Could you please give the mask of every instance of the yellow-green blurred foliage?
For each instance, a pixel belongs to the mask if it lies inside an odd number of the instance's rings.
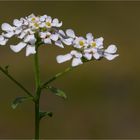
[[[44,138],[121,138],[140,138],[140,67],[139,63],[140,51],[140,2],[50,2],[32,2],[4,2],[0,2],[0,24],[4,22],[12,23],[12,19],[23,17],[33,13],[37,15],[41,15],[46,14],[58,18],[63,21],[63,29],[71,28],[74,29],[77,35],[85,36],[87,32],[92,32],[96,38],[97,37],[104,36],[105,46],[113,43],[118,46],[119,57],[112,61],[108,61],[104,59],[101,61],[94,61],[83,65],[52,83],[55,86],[65,91],[68,97],[67,102],[44,91],[41,100],[41,109],[54,112],[54,117],[43,119],[41,123],[41,137]],[[10,106],[12,101],[15,97],[24,95],[24,93],[14,84],[1,73],[0,74],[0,138],[33,138],[34,132],[34,107],[31,102],[27,102],[21,105],[14,111]],[[13,39],[6,46],[0,47],[0,66],[10,65],[10,72],[31,91],[35,92],[34,90],[33,56],[25,57],[25,50],[17,54],[12,52],[9,47],[11,43],[16,44],[17,42]],[[69,48],[62,49],[58,47],[49,45],[40,48],[40,64],[42,81],[44,81],[53,75],[63,70],[71,64],[69,63],[61,64],[57,64],[55,59],[56,55],[69,52]]]

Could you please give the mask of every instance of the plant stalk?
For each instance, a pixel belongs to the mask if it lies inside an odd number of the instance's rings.
[[[38,52],[38,46],[36,46],[36,54],[34,54],[34,59],[35,73],[35,82],[36,88],[35,99],[35,103],[34,101],[35,105],[35,140],[39,140],[39,136],[40,124],[40,116],[39,112],[40,104],[40,95],[41,91],[40,84],[40,74],[39,67]]]

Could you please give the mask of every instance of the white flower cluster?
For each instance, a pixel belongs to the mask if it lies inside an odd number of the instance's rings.
[[[0,36],[0,45],[5,45],[10,38],[14,36],[15,36],[20,39],[21,39],[21,42],[16,45],[10,45],[10,48],[16,53],[20,51],[24,48],[26,47],[26,56],[28,56],[31,54],[35,54],[36,52],[36,46],[39,44],[50,44],[54,43],[57,46],[64,48],[63,44],[74,47],[73,48],[73,49],[70,53],[63,55],[61,55],[57,56],[57,61],[58,63],[62,63],[69,60],[72,60],[72,67],[77,66],[81,64],[85,61],[88,61],[92,59],[97,59],[97,60],[103,57],[108,58],[106,59],[111,60],[118,56],[118,54],[116,54],[117,49],[115,45],[110,45],[107,49],[103,50],[103,37],[95,39],[94,38],[90,32],[86,36],[86,40],[85,38],[76,36],[73,30],[71,29],[67,29],[65,33],[64,31],[59,29],[62,25],[62,21],[61,23],[57,18],[52,19],[52,17],[46,15],[40,16],[36,16],[32,14],[27,17],[13,20],[13,25],[11,25],[7,23],[3,23],[1,27],[3,31],[1,35]]]
[[[72,67],[77,66],[81,64],[83,64],[83,62],[93,60],[91,59],[98,60],[104,57],[109,60],[112,60],[118,56],[118,54],[116,54],[117,48],[115,45],[109,45],[107,49],[104,49],[103,44],[103,37],[97,38],[94,39],[93,35],[90,33],[86,34],[86,39],[80,36],[81,37],[76,36],[73,30],[72,29],[68,29],[67,31],[66,29],[66,34],[69,38],[70,36],[69,40],[71,39],[72,44],[71,45],[73,46],[74,50],[73,49],[70,53],[63,55],[61,55],[57,56],[57,61],[58,63],[62,63],[69,60],[72,60]]]

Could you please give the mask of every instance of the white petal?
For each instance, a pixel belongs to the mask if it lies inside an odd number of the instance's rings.
[[[88,33],[87,32],[86,37],[88,41],[92,41],[93,40],[93,36],[92,33]]]
[[[59,37],[59,34],[55,33],[57,34],[53,34],[49,37],[54,41],[57,41]]]
[[[62,63],[67,61],[71,59],[72,57],[72,55],[71,54],[67,54],[65,55],[58,55],[56,58],[56,59],[58,63]]]
[[[23,39],[26,35],[28,33],[22,32],[21,33],[18,37],[18,38]]]
[[[45,44],[52,44],[51,39],[49,38],[45,38],[44,41]]]
[[[44,15],[40,17],[40,21],[45,21],[45,20],[47,17],[47,15]]]
[[[82,56],[82,54],[81,53],[74,50],[72,50],[71,53],[71,55],[75,56],[77,58],[81,58]]]
[[[80,58],[73,58],[72,63],[72,65],[73,67],[83,64],[83,63]]]
[[[95,40],[97,47],[102,46],[103,46],[103,39],[104,41],[103,37],[102,37],[95,39]]]
[[[56,18],[54,18],[52,22],[52,25],[55,26],[59,23],[59,20]]]
[[[116,54],[112,55],[114,54],[105,54],[104,57],[108,60],[112,60],[116,58],[116,57],[120,55]]]
[[[18,35],[22,32],[22,28],[18,28],[15,30],[15,34]]]
[[[28,35],[24,38],[24,42],[26,42],[32,44],[32,45],[35,44],[36,40],[35,35],[34,37],[34,33],[33,35]]]
[[[56,18],[54,18],[52,22],[52,25],[56,27],[61,27],[62,26],[62,22],[59,23],[59,20]]]
[[[73,30],[71,29],[67,29],[66,32],[67,36],[74,38],[75,38],[75,34]]]
[[[116,53],[117,49],[118,48],[114,45],[109,45],[107,49],[104,51],[108,53],[113,53],[111,54]]]
[[[64,36],[65,36],[65,34],[63,30],[59,30],[59,34],[60,34]]]
[[[64,47],[61,41],[59,40],[58,39],[55,43],[56,46],[60,46],[58,47],[64,48]]]
[[[19,19],[14,19],[13,24],[14,25],[17,27],[20,27],[22,25],[22,21],[18,20]]]
[[[31,54],[35,54],[36,53],[35,46],[33,45],[27,45],[26,50],[26,56],[29,56]]]
[[[11,26],[11,25],[7,23],[3,23],[1,26],[2,30],[5,31],[13,31],[15,28]]]
[[[13,51],[17,53],[18,52],[22,50],[27,44],[23,42],[18,43],[20,44],[14,45],[10,45],[10,47]]]
[[[92,56],[92,54],[86,53],[85,52],[84,56],[87,60],[91,60]]]
[[[45,32],[40,32],[40,38],[46,38],[47,33]]]
[[[71,38],[67,38],[69,39],[62,39],[62,42],[67,45],[71,45],[73,41],[73,39]]]
[[[0,37],[0,45],[5,45],[7,43],[8,39],[5,39],[1,34]]]
[[[93,57],[98,60],[101,56],[99,53],[95,53],[94,52]]]
[[[14,35],[14,32],[10,31],[11,32],[3,33],[4,38],[5,37],[10,38]]]
[[[3,35],[0,35],[0,41],[3,41],[4,39]]]

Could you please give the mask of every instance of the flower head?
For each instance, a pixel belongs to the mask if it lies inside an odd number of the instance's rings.
[[[104,39],[103,37],[96,38],[91,34],[93,33],[88,33],[87,32],[86,37],[78,36],[75,34],[74,30],[70,29],[68,29],[64,32],[60,27],[62,26],[62,21],[60,22],[57,18],[53,18],[47,15],[39,16],[37,16],[33,14],[29,15],[29,16],[22,18],[13,20],[13,26],[8,23],[4,23],[1,25],[2,33],[0,36],[0,45],[6,45],[7,41],[14,36],[21,40],[20,42],[14,45],[10,45],[11,50],[17,53],[21,51],[24,48],[26,48],[26,56],[28,56],[36,53],[36,49],[37,45],[46,44],[46,45],[53,44],[61,48],[64,48],[64,44],[65,45],[72,47],[72,51],[71,52],[64,55],[58,55],[56,59],[58,63],[62,63],[70,60],[72,61],[71,65],[74,67],[82,64],[86,61],[95,60],[100,60],[101,58],[105,58],[108,60],[112,60],[118,56],[117,51],[117,47],[114,45],[109,45],[107,49],[104,49],[104,47],[103,43]]]
[[[26,50],[26,56],[28,56],[31,54],[32,54],[36,53],[36,49],[35,46],[37,41],[40,40],[40,44],[52,44],[54,41],[54,44],[58,44],[59,40],[61,40],[61,38],[58,31],[58,28],[62,26],[62,22],[58,22],[60,21],[56,18],[52,19],[52,17],[46,15],[40,16],[36,16],[33,14],[30,15],[24,18],[16,19],[13,20],[13,25],[7,24],[9,23],[4,23],[1,25],[1,29],[3,30],[2,34],[0,36],[0,45],[5,45],[10,38],[14,36],[22,40],[16,45],[10,45],[10,48],[16,53],[20,51],[24,48],[27,47]],[[56,46],[65,47],[61,45],[59,45]]]

